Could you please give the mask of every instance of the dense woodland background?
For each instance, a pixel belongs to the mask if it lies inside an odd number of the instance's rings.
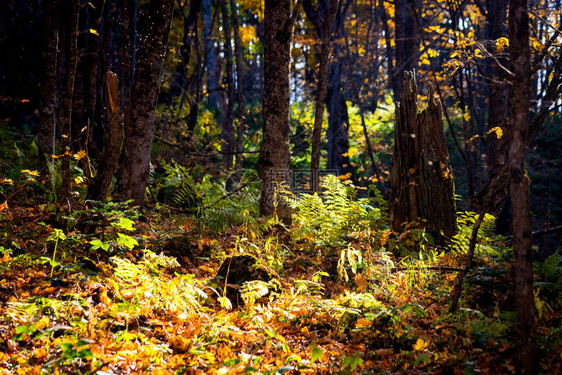
[[[440,372],[535,373],[561,370],[562,226],[562,157],[557,151],[562,139],[562,5],[560,0],[246,0],[164,0],[20,1],[4,0],[0,2],[0,260],[0,371],[91,373],[161,372],[165,373],[256,372]]]

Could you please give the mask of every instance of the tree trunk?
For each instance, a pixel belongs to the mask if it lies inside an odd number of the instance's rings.
[[[59,195],[59,201],[62,202],[69,198],[70,190],[70,170],[72,115],[75,84],[77,61],[78,63],[78,50],[77,46],[78,32],[79,4],[74,1],[69,1],[69,4],[65,3],[64,6],[68,12],[65,17],[66,24],[64,26],[64,40],[66,64],[65,71],[65,89],[62,99],[60,115],[61,133],[61,146],[62,150],[61,167],[62,180]]]
[[[120,190],[126,198],[134,199],[136,204],[143,204],[145,192],[147,186],[150,168],[150,154],[154,133],[155,109],[159,91],[161,68],[166,52],[167,43],[170,30],[174,0],[152,0],[146,13],[147,21],[141,38],[140,49],[136,69],[135,80],[130,97],[135,99],[135,104],[131,109],[130,123],[126,121],[125,136],[123,147],[123,156],[120,161],[120,171],[119,186]]]
[[[185,11],[186,6],[184,3],[180,10],[183,20],[183,27],[182,44],[179,51],[179,56],[181,60],[177,65],[174,75],[169,94],[170,98],[187,95],[191,94],[191,92],[186,92],[188,89],[188,68],[191,58],[191,54],[194,41],[194,36],[196,32],[198,18],[201,8],[201,0],[196,0],[190,2],[188,14],[186,16]]]
[[[419,25],[417,12],[421,12],[421,5],[419,0],[395,0],[395,40],[396,66],[395,70],[396,78],[394,81],[394,95],[395,101],[399,100],[404,89],[404,72],[411,71],[417,68],[420,54],[419,41]]]
[[[218,88],[216,76],[216,59],[214,43],[212,37],[212,30],[213,26],[212,21],[212,0],[202,0],[203,37],[204,41],[205,57],[205,63],[208,77],[207,80],[207,89],[209,96],[209,104],[211,108],[216,109],[218,108],[218,103],[217,88]]]
[[[406,71],[406,79],[404,85],[404,91],[396,108],[394,159],[391,178],[392,194],[390,205],[391,226],[394,231],[401,232],[407,223],[418,222],[419,226],[424,227],[448,237],[453,236],[457,229],[455,212],[453,179],[443,129],[442,110],[441,103],[434,98],[431,90],[429,95],[430,99],[428,107],[422,112],[418,114],[417,101],[417,87],[415,81],[415,73]]]
[[[104,154],[100,161],[97,174],[88,188],[88,199],[99,201],[105,200],[110,187],[113,176],[117,170],[123,136],[123,124],[121,118],[121,113],[118,87],[119,87],[117,75],[112,72],[106,72],[106,93],[107,97],[106,101],[109,130],[106,138]]]
[[[103,81],[100,67],[99,52],[101,45],[101,31],[103,11],[103,0],[96,0],[89,2],[94,6],[86,6],[84,10],[87,15],[87,26],[86,30],[91,29],[95,30],[98,34],[87,32],[85,37],[87,43],[82,65],[84,77],[83,81],[84,87],[83,94],[84,106],[84,122],[81,127],[87,126],[84,136],[84,146],[83,150],[89,153],[90,144],[92,132],[95,121],[95,113],[97,105],[98,92],[100,91]],[[89,158],[85,158],[81,160],[83,169],[89,171]]]
[[[39,165],[41,169],[45,165],[45,161],[52,161],[52,156],[55,151],[55,113],[57,102],[57,60],[58,38],[58,0],[40,2],[43,21],[42,58],[41,73],[40,96],[40,109],[38,142],[40,149],[40,158]]]
[[[290,0],[265,1],[264,24],[265,33],[264,42],[264,82],[263,105],[263,134],[260,149],[260,155],[259,168],[261,184],[260,211],[261,216],[271,216],[275,214],[284,221],[290,221],[291,211],[285,200],[277,196],[275,192],[279,184],[290,185],[291,180],[289,139],[290,135],[290,124],[289,120],[290,110],[290,83],[289,78],[290,68],[292,29]]]
[[[319,169],[320,159],[320,149],[322,126],[327,90],[327,84],[328,62],[330,51],[330,45],[332,25],[339,7],[339,0],[330,0],[330,6],[321,28],[321,48],[318,67],[318,88],[315,112],[312,140],[311,161],[311,169],[314,177],[318,174],[315,172]],[[313,190],[317,192],[318,186],[318,181],[313,181]]]
[[[513,252],[513,260],[516,310],[517,314],[516,356],[518,374],[531,374],[536,372],[535,361],[535,314],[533,280],[533,273],[529,195],[529,178],[525,170],[525,158],[527,149],[529,121],[531,75],[529,39],[529,18],[526,0],[509,0],[509,9],[510,68],[514,75],[509,97],[509,105],[510,109],[509,124],[511,129],[508,164],[509,168],[510,191],[513,213],[513,220],[512,229],[514,241]]]
[[[225,40],[226,83],[226,93],[221,91],[221,95],[225,95],[224,101],[226,109],[222,111],[221,126],[221,147],[223,163],[227,171],[231,170],[233,166],[234,153],[235,147],[235,140],[233,124],[234,98],[233,58],[231,32],[228,14],[228,8],[225,0],[219,0],[219,4],[221,8],[223,28]]]
[[[494,132],[489,133],[486,138],[488,179],[492,178],[499,173],[506,162],[507,154],[507,140],[509,139],[507,126],[508,102],[508,87],[503,69],[499,67],[496,61],[489,62],[488,103],[489,112],[488,121],[488,131],[497,127],[501,128],[504,136],[500,137]],[[488,40],[495,40],[506,36],[505,24],[507,9],[507,0],[488,1]],[[504,66],[507,65],[505,59],[498,59]],[[495,208],[491,208],[491,212],[496,212]]]
[[[243,156],[242,152],[243,150],[243,141],[244,131],[243,112],[244,107],[243,94],[243,59],[242,50],[239,32],[239,22],[236,0],[230,0],[230,5],[233,19],[234,39],[236,62],[237,90],[237,126],[236,149],[236,157],[235,164],[238,169],[242,168]]]
[[[327,131],[328,143],[327,168],[337,171],[337,175],[344,175],[352,172],[348,154],[349,150],[349,120],[346,99],[343,92],[342,78],[343,58],[341,48],[343,44],[343,29],[346,16],[350,1],[348,0],[339,10],[335,20],[334,43],[333,53],[334,58],[329,66],[328,74],[329,78],[327,100],[328,122],[328,133]]]

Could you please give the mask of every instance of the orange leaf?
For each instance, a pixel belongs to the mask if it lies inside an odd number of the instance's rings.
[[[357,320],[356,325],[357,328],[364,328],[368,327],[372,325],[372,322],[366,319],[362,318],[361,318]]]

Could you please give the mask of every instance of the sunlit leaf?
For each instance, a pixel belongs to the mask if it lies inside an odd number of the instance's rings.
[[[430,341],[425,341],[421,338],[418,338],[416,342],[413,347],[414,350],[424,350],[429,347],[430,343]]]
[[[488,134],[495,133],[497,138],[498,139],[502,138],[503,135],[503,131],[501,127],[495,127],[491,129],[486,133]]]
[[[502,37],[496,40],[496,52],[498,53],[503,51],[506,46],[509,46],[509,39],[505,37]]]

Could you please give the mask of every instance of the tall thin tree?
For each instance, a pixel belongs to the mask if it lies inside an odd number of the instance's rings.
[[[509,170],[510,190],[513,212],[512,230],[514,239],[513,258],[516,310],[517,315],[516,356],[518,364],[517,371],[521,374],[531,374],[536,372],[535,361],[535,316],[531,236],[529,178],[525,169],[525,160],[528,142],[530,104],[531,74],[529,38],[529,17],[527,5],[527,0],[509,0],[509,10],[510,68],[514,76],[509,95],[509,106],[510,110],[509,123],[511,129],[508,163]]]

